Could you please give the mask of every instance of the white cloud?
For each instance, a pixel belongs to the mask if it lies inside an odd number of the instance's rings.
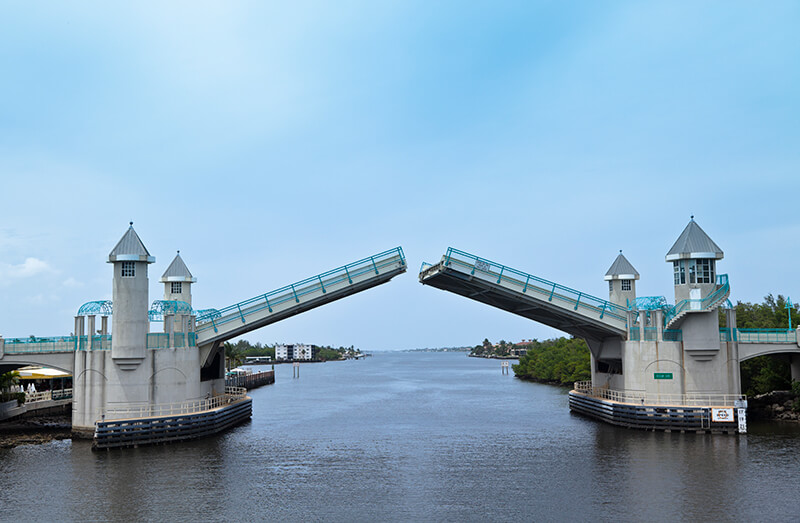
[[[27,257],[23,263],[15,265],[9,264],[0,264],[0,282],[28,278],[42,274],[55,272],[46,261],[31,257]]]

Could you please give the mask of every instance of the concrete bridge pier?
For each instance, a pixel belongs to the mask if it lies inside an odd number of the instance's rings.
[[[800,354],[792,354],[790,357],[791,378],[794,382],[795,380],[800,381]]]

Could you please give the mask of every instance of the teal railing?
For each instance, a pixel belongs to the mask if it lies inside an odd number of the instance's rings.
[[[18,338],[10,338],[4,340],[4,353],[9,354],[47,353],[54,352],[68,352],[77,350],[78,346],[78,337],[74,336],[63,336],[59,337],[40,337]]]
[[[111,335],[93,335],[92,350],[111,350]],[[82,336],[81,341],[80,350],[87,350],[89,349],[87,336]]]
[[[720,337],[720,341],[725,342],[737,341],[737,329],[719,328]]]
[[[787,329],[738,329],[735,335],[738,343],[797,343],[796,331]],[[726,342],[731,340],[722,340]]]
[[[664,318],[665,325],[668,325],[672,320],[683,312],[689,310],[708,310],[718,305],[725,299],[729,293],[728,274],[721,274],[717,276],[717,289],[706,297],[700,300],[695,300],[687,299],[681,301],[674,306],[665,309]]]
[[[545,295],[550,302],[555,298],[569,303],[576,311],[580,308],[588,309],[597,314],[602,319],[606,314],[620,321],[627,323],[627,310],[623,307],[610,302],[515,269],[450,247],[447,251],[444,260],[444,265],[460,264],[470,270],[472,276],[477,272],[481,272],[497,278],[497,284],[503,281],[519,287],[523,295],[530,289]]]
[[[380,270],[396,263],[398,256],[404,266],[406,262],[401,246],[317,275],[221,309],[215,309],[213,315],[197,315],[197,331],[203,331],[213,327],[214,332],[218,332],[218,327],[227,323],[235,321],[244,323],[246,316],[265,310],[272,312],[274,307],[280,304],[293,301],[298,304],[302,296],[321,291],[323,294],[327,292],[326,288],[345,282],[352,284],[353,279],[369,273],[380,274]]]
[[[682,331],[679,329],[664,329],[662,332],[662,341],[682,341]],[[654,327],[645,327],[643,340],[648,341],[658,341],[658,329]],[[628,341],[641,341],[642,339],[640,332],[639,326],[635,325],[629,329],[629,334]]]
[[[169,347],[169,335],[166,333],[147,333],[147,349],[160,349]]]
[[[89,336],[61,336],[63,337],[12,338],[4,340],[4,353],[9,354],[23,354],[82,351],[89,350]],[[168,333],[147,333],[147,348],[169,348],[169,343]],[[196,333],[192,332],[186,333],[178,332],[173,334],[175,341],[174,345],[179,348],[187,346],[196,346]],[[93,335],[92,350],[111,350],[112,335]]]

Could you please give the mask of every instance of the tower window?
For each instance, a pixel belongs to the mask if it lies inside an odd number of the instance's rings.
[[[630,291],[631,289],[631,280],[627,279],[623,279],[622,281],[621,279],[621,290],[624,291]]]
[[[696,273],[696,277],[697,283],[712,283],[714,279],[712,264],[710,259],[699,259],[695,261]]]
[[[609,286],[609,292],[613,292],[613,281],[611,280],[608,282]]]
[[[684,260],[673,261],[674,271],[674,285],[685,284],[686,282],[685,267]]]
[[[135,277],[135,263],[132,261],[123,261],[121,269],[121,276],[123,277],[130,278]]]
[[[182,292],[182,282],[171,282],[171,293],[174,294],[181,294]]]

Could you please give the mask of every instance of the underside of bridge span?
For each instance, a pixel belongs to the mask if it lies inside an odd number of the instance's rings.
[[[572,313],[564,308],[519,292],[513,291],[485,280],[450,268],[441,263],[424,272],[420,279],[421,283],[463,296],[549,326],[576,337],[594,341],[599,341],[612,337],[622,338],[623,333],[576,312]]]

